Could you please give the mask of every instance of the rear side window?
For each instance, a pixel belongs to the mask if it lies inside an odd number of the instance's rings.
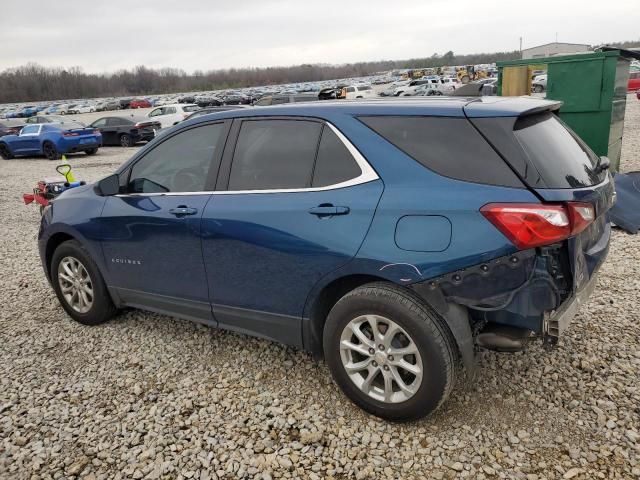
[[[361,170],[357,163],[342,141],[337,136],[327,125],[323,130],[317,157],[312,184],[313,187],[324,187],[341,183],[357,177],[361,174]]]
[[[186,112],[194,112],[200,109],[200,107],[196,105],[189,105],[191,106],[187,106],[183,107],[183,111]]]
[[[244,121],[241,127],[233,158],[228,188],[230,190],[292,189],[309,187],[322,125],[316,122],[289,120],[259,120],[257,121]]]
[[[360,117],[361,121],[384,138],[424,166],[437,173],[454,179],[477,183],[523,188],[524,186],[509,167],[466,119],[445,117],[375,116],[377,117]]]
[[[607,172],[596,173],[595,168],[599,160],[597,156],[576,134],[571,131],[551,112],[519,118],[516,122],[514,128],[514,134],[530,161],[540,174],[548,188],[578,188],[591,186],[603,182]]]

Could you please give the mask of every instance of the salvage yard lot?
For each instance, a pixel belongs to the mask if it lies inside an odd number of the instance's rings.
[[[638,237],[615,230],[608,259],[601,271],[597,290],[578,315],[557,349],[548,352],[535,342],[527,352],[511,355],[481,352],[477,377],[473,382],[462,381],[440,411],[421,422],[395,425],[368,415],[347,400],[334,385],[326,365],[314,362],[307,354],[273,343],[132,309],[100,327],[86,327],[72,321],[62,310],[42,272],[36,248],[38,208],[21,205],[21,194],[29,191],[39,178],[54,176],[55,163],[42,159],[2,161],[0,209],[0,477],[5,478],[254,478],[640,478],[640,318],[637,295],[640,290],[640,248]],[[77,177],[92,181],[108,174],[137,150],[103,147],[96,156],[74,155],[69,157]],[[640,101],[628,96],[622,171],[640,170]]]

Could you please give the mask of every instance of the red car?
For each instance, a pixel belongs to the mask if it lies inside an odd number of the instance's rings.
[[[640,71],[631,71],[629,77],[628,86],[628,90],[629,92],[636,91],[636,92],[640,90]]]
[[[130,102],[130,106],[129,107],[130,109],[145,108],[151,108],[152,104],[147,100],[143,99],[135,99]]]

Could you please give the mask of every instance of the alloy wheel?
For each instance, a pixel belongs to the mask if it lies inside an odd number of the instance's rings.
[[[394,321],[379,315],[369,314],[356,317],[345,326],[340,339],[340,354],[343,367],[351,380],[360,390],[371,398],[384,403],[399,403],[409,400],[419,390],[423,376],[423,366],[421,356],[415,343],[404,329]]]
[[[58,268],[58,280],[61,292],[68,305],[74,310],[79,313],[86,313],[91,309],[94,299],[94,293],[92,280],[85,266],[76,257],[66,256],[60,262]]]

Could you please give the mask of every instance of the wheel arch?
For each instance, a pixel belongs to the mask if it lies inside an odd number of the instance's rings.
[[[45,249],[45,257],[44,259],[47,276],[51,279],[51,263],[55,250],[63,243],[70,240],[74,240],[78,241],[78,239],[66,232],[57,232],[52,235],[47,241]]]
[[[327,316],[332,307],[345,295],[351,291],[366,284],[378,282],[384,282],[409,292],[416,300],[425,304],[435,311],[443,318],[444,324],[455,343],[460,360],[470,378],[475,375],[475,361],[474,344],[469,315],[466,307],[460,305],[448,303],[444,307],[434,304],[410,286],[402,285],[383,277],[367,274],[349,274],[332,280],[320,289],[308,303],[302,323],[302,334],[304,348],[310,352],[314,358],[319,359],[323,358],[323,331]]]

